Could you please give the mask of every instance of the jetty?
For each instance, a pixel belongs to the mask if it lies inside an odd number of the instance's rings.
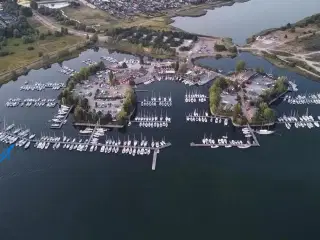
[[[95,151],[100,146],[100,152],[102,153],[101,149],[109,148],[110,151],[102,151],[105,153],[109,154],[111,150],[116,148],[122,150],[129,150],[129,149],[142,153],[139,155],[149,155],[151,151],[153,151],[152,170],[155,170],[157,157],[161,150],[171,146],[171,142],[165,142],[155,145],[151,144],[151,146],[142,146],[138,145],[134,146],[132,145],[128,146],[125,142],[119,143],[121,144],[115,143],[104,143],[94,142],[90,141],[94,138],[95,129],[101,126],[96,124],[94,129],[88,139],[86,137],[84,142],[80,141],[76,141],[66,140],[64,135],[64,141],[52,138],[45,138],[37,139],[35,138],[31,139],[27,136],[20,136],[11,132],[11,129],[7,131],[5,127],[0,133],[2,134],[1,141],[9,143],[3,139],[10,137],[18,138],[13,142],[9,144],[14,144],[20,140],[24,140],[25,142],[24,144],[28,142],[33,143],[35,147],[41,150],[48,150],[48,148],[52,143],[54,151],[59,149],[54,146],[58,144],[61,145],[69,145],[65,149],[72,150],[77,150],[83,152],[87,151],[88,147],[95,147]],[[38,148],[39,143],[49,145],[45,148]],[[131,152],[128,154],[128,151],[122,153],[131,156]],[[112,151],[112,153],[118,153],[118,151]],[[72,139],[72,137],[68,139]]]
[[[216,143],[217,142],[212,143],[205,141],[202,143],[197,143],[191,142],[190,145],[192,147],[207,147],[214,148],[223,147],[228,148],[233,147],[237,147],[241,149],[245,149],[251,147],[259,147],[260,145],[258,141],[252,128],[248,125],[247,126],[253,140],[252,142],[242,143],[236,143],[240,141],[224,141],[226,142],[221,141]],[[225,138],[224,140],[226,140]],[[249,141],[249,138],[248,139]]]
[[[86,127],[101,128],[123,128],[124,126],[125,125],[115,124],[107,124],[91,123],[80,123],[74,122],[73,125],[76,126]]]
[[[58,126],[52,126],[51,124],[50,128],[53,129],[61,129],[64,124],[65,124],[66,120],[68,117],[70,113],[74,106],[75,105],[71,105],[68,110],[67,114],[65,114],[64,118],[60,120],[62,121],[59,123],[58,122]]]
[[[254,141],[253,142],[253,146],[260,146],[260,145],[257,139],[253,130],[250,126],[251,125],[247,124],[247,127],[251,134]]]

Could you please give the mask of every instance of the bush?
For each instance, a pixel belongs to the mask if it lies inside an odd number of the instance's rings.
[[[221,54],[217,54],[216,53],[215,58],[218,59],[222,58],[222,55]]]
[[[38,52],[38,56],[41,57],[43,56],[43,53],[42,52]]]
[[[6,56],[10,54],[9,53],[8,51],[1,51],[0,53],[0,57]]]
[[[35,49],[34,48],[33,46],[32,46],[30,46],[26,49],[30,51]]]
[[[221,44],[215,44],[214,47],[215,50],[219,52],[224,51],[226,51],[227,50],[225,46]]]

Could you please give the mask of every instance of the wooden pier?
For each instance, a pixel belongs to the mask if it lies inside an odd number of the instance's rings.
[[[59,126],[55,127],[54,126],[50,126],[51,129],[61,129],[64,124],[65,119],[66,120],[74,106],[75,105],[71,105],[67,113],[66,115],[65,113],[65,116],[61,121],[59,124]]]
[[[114,124],[106,124],[102,125],[97,123],[78,123],[76,122],[72,124],[75,126],[87,127],[102,128],[122,128],[126,125]]]
[[[190,146],[193,147],[210,147],[215,148],[215,146],[220,147],[224,147],[228,148],[228,146],[234,147],[243,146],[247,146],[249,145],[250,147],[254,147],[261,146],[255,142],[254,142],[250,144],[246,143],[242,144],[233,144],[229,143],[225,144],[218,143],[214,144],[207,144],[199,143],[201,144],[193,143],[194,142],[190,143]]]
[[[260,145],[255,135],[253,129],[249,126],[251,125],[247,124],[247,128],[248,128],[251,134],[253,139],[254,139],[254,142],[255,146],[260,146]]]
[[[156,168],[156,165],[157,155],[159,152],[159,150],[154,150],[153,155],[152,168],[153,172]]]
[[[87,142],[81,142],[61,141],[53,141],[37,139],[30,139],[26,137],[20,137],[16,134],[14,134],[9,131],[2,130],[2,132],[5,132],[12,137],[18,137],[20,138],[16,141],[23,140],[30,141],[30,143],[46,143],[55,144],[60,143],[60,145],[70,145],[75,146],[84,145],[88,145],[88,147],[95,146],[100,147],[104,146],[109,148],[112,147],[112,148],[117,147],[120,149],[126,148],[137,149],[135,150],[142,149],[146,149],[152,151],[153,151],[153,155],[152,170],[155,170],[156,166],[157,155],[160,153],[160,150],[171,146],[171,143],[169,142],[159,146],[160,147],[155,147],[148,146],[146,147],[138,145],[137,146],[117,145],[99,143],[95,144],[92,144],[91,141],[92,140],[94,131],[92,133],[89,138]],[[99,125],[96,125],[95,130]],[[72,150],[76,150],[75,148]],[[47,150],[49,149],[44,149]]]
[[[172,122],[164,121],[145,121],[147,120],[142,121],[138,120],[140,121],[134,120],[130,121],[132,123],[166,123],[170,124]]]
[[[247,129],[248,128],[253,139],[253,142],[251,143],[244,143],[240,144],[230,143],[216,143],[212,144],[208,143],[205,144],[201,143],[197,144],[198,143],[190,143],[190,146],[193,147],[209,147],[214,149],[215,148],[222,147],[229,148],[233,147],[237,147],[241,149],[245,149],[251,147],[259,147],[260,145],[254,133],[254,132],[250,126],[251,125],[247,125]]]

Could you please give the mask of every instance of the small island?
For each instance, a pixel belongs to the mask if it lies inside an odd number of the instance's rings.
[[[265,74],[262,69],[246,69],[246,65],[244,61],[239,61],[236,66],[236,70],[233,74],[215,79],[209,90],[209,101],[211,114],[220,117],[230,117],[235,126],[242,126],[249,123],[253,126],[274,125],[275,113],[270,107],[272,103],[287,92],[289,88],[289,81],[284,77],[275,78],[269,74]]]

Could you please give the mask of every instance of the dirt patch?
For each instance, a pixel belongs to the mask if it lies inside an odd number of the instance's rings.
[[[320,27],[314,24],[311,24],[304,28],[298,27],[294,28],[294,30],[290,29],[284,30],[276,30],[269,33],[263,36],[257,36],[256,40],[251,45],[256,48],[266,48],[273,49],[279,51],[302,53],[308,51],[315,51],[313,50],[309,50],[317,41],[313,39],[314,37],[314,32],[318,32],[320,29]],[[318,34],[315,34],[317,39]]]
[[[75,19],[89,26],[94,26],[99,27],[103,29],[109,26],[116,21],[116,20],[117,19],[110,15],[106,12],[98,9],[93,9],[82,4],[81,3],[80,7],[75,8],[69,7],[63,8],[63,10],[68,17],[72,19]]]

